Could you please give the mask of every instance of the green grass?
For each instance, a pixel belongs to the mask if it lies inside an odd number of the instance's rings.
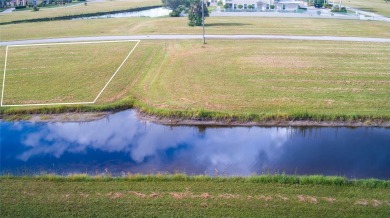
[[[126,63],[98,100],[97,105],[70,107],[70,111],[99,110],[110,108],[128,108],[134,105],[145,112],[162,116],[193,118],[249,121],[254,120],[345,120],[361,121],[390,120],[390,112],[388,108],[390,102],[388,80],[389,47],[384,43],[334,42],[323,42],[280,40],[225,40],[211,41],[204,47],[198,41],[190,40],[188,41],[142,41]],[[2,114],[27,113],[37,111],[62,111],[68,108],[64,106],[52,108],[2,108]],[[44,95],[36,95],[36,100]]]
[[[9,13],[1,15],[0,24],[3,23],[26,20],[47,18],[51,18],[67,16],[73,16],[82,14],[86,14],[102,12],[107,12],[124,10],[143,7],[152,6],[156,6],[161,5],[161,0],[111,0],[109,1],[104,1],[88,2],[86,7],[84,4],[70,7],[45,8],[43,6],[38,12],[24,11]]]
[[[390,1],[386,2],[385,0],[353,0],[349,1],[343,1],[343,5],[348,6],[346,7],[351,7],[369,12],[377,13],[384,16],[389,17],[390,17]],[[340,1],[336,1],[335,4],[338,4],[339,2]]]
[[[3,217],[37,217],[50,216],[54,217],[75,216],[79,217],[90,216],[98,217],[115,216],[129,216],[133,217],[146,216],[170,217],[174,216],[259,217],[281,216],[300,217],[388,217],[389,211],[388,186],[370,187],[352,182],[339,183],[333,181],[348,181],[344,178],[316,176],[304,177],[279,175],[275,176],[256,176],[244,178],[230,178],[199,176],[191,176],[179,175],[131,175],[123,177],[92,177],[85,175],[73,175],[66,177],[51,175],[32,177],[18,177],[4,176],[0,178],[1,202],[0,210]],[[388,184],[388,181],[378,181],[378,184]],[[300,183],[290,181],[313,181]],[[369,181],[373,184],[372,180],[357,180],[361,181]]]
[[[60,44],[37,46],[9,47],[7,65],[3,104],[8,105],[58,103],[87,102],[92,102],[136,44],[136,42],[123,42],[107,43],[84,44]]]
[[[14,24],[1,26],[2,30],[0,37],[0,41],[6,41],[26,39],[86,36],[132,35],[143,34],[201,34],[201,27],[189,27],[187,18],[122,18],[63,21],[54,21],[46,22]],[[206,34],[250,34],[283,35],[344,36],[369,37],[390,38],[390,32],[385,30],[390,29],[390,23],[374,21],[346,20],[320,19],[284,18],[259,18],[237,17],[208,17],[205,22],[206,24]],[[69,28],[62,28],[65,26]]]

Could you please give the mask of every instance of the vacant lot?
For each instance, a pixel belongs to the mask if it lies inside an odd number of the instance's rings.
[[[162,217],[186,217],[190,216],[197,217],[201,216],[212,217],[311,217],[387,217],[389,208],[388,189],[384,188],[369,188],[358,186],[320,185],[309,185],[251,182],[245,182],[233,179],[219,180],[220,179],[208,180],[202,179],[189,181],[177,180],[168,181],[154,180],[152,176],[151,181],[139,181],[92,179],[82,180],[73,179],[54,181],[30,178],[0,179],[1,201],[1,213],[3,217],[67,217],[71,216],[84,217],[105,217],[109,216],[122,217]]]
[[[29,10],[10,13],[0,15],[0,23],[4,23],[13,21],[42,18],[48,18],[64,16],[84,14],[90,13],[115,11],[148,6],[152,6],[161,5],[161,0],[110,0],[108,1],[104,1],[88,2],[86,7],[84,4],[69,7],[47,8],[42,8],[37,12],[33,12]]]
[[[390,17],[390,1],[382,0],[354,0],[352,1],[343,1],[343,5],[348,6],[346,7],[351,7],[369,12],[372,12],[380,14],[384,16]],[[337,2],[336,5],[338,2],[337,0]]]
[[[349,115],[361,115],[378,117],[390,115],[388,108],[390,101],[388,64],[390,60],[388,55],[390,48],[384,43],[316,42],[305,41],[273,40],[235,40],[221,41],[210,41],[206,46],[202,46],[198,41],[172,41],[160,42],[142,41],[137,51],[129,62],[133,69],[131,76],[124,71],[120,72],[117,78],[104,94],[99,102],[104,103],[108,100],[119,99],[129,94],[135,97],[141,102],[154,108],[189,111],[202,109],[210,111],[244,114],[267,114],[282,115],[306,112],[313,114],[334,116],[342,114]]]
[[[191,40],[153,41],[143,40],[98,100],[98,104],[103,105],[131,97],[136,99],[136,105],[143,109],[160,114],[168,113],[192,117],[199,115],[198,111],[206,111],[220,113],[230,116],[234,115],[264,118],[302,118],[301,116],[318,119],[336,119],[342,117],[350,119],[365,118],[376,118],[389,120],[390,114],[388,107],[390,103],[389,73],[388,68],[390,48],[384,43],[334,42],[322,42],[283,40],[221,40],[209,41],[204,47],[199,41]],[[23,101],[30,99],[46,99],[48,94],[37,90],[27,93],[16,85],[6,82],[6,102]],[[71,72],[79,77],[75,81],[89,81],[89,89],[98,90],[101,86],[95,87],[96,78],[86,74],[82,74],[84,65],[77,65]],[[38,60],[43,61],[45,57],[55,57],[63,61],[61,66],[67,66],[68,61],[57,54],[46,53]],[[73,91],[75,98],[83,98],[85,91],[77,89]],[[71,89],[73,90],[73,82],[52,77],[58,83],[72,84]],[[18,68],[31,69],[31,64],[27,65],[10,60],[14,63],[18,63]],[[99,56],[92,63],[99,64],[105,59]],[[117,58],[116,53],[107,48],[108,53],[116,54],[111,58]],[[35,56],[30,53],[28,60],[32,62]],[[29,73],[33,78],[38,79],[35,73]],[[32,86],[29,82],[28,89],[40,86]],[[63,90],[58,88],[55,93],[59,93]],[[99,51],[106,52],[102,47]]]
[[[189,27],[187,18],[168,18],[133,18],[101,19],[45,22],[17,24],[1,26],[2,30],[0,37],[0,41],[7,41],[25,39],[62,37],[87,36],[128,35],[147,34],[200,34],[202,31],[200,27]],[[333,36],[350,36],[369,37],[390,38],[390,31],[385,31],[390,29],[390,23],[373,21],[345,20],[321,19],[283,18],[258,18],[236,17],[210,17],[206,19],[206,34],[261,34],[274,35],[278,34],[283,35],[309,35],[320,36],[324,35]]]
[[[20,104],[65,103],[82,102],[89,102],[93,101],[103,87],[135,45],[136,42],[117,42],[113,43],[103,42],[104,43],[84,44],[56,44],[36,46],[8,47],[8,55],[3,104],[7,105]]]

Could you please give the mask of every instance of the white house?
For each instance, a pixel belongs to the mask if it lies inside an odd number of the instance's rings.
[[[263,10],[263,11],[270,10],[272,4],[275,8],[275,10],[282,11],[293,11],[298,9],[300,4],[302,4],[301,2],[293,0],[222,0],[224,5],[226,4],[230,6],[229,8],[232,9],[239,9],[237,5],[241,5],[244,7],[241,9],[248,9],[248,5],[252,5],[252,8],[258,11]]]

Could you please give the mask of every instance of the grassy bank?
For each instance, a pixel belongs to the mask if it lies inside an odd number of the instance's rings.
[[[88,110],[103,109],[108,105],[116,105],[120,108],[135,106],[148,113],[166,117],[176,117],[210,119],[254,121],[263,120],[337,120],[390,121],[388,76],[389,48],[383,43],[335,42],[321,42],[278,40],[227,40],[209,41],[209,45],[203,46],[197,41],[142,41],[126,63],[98,100],[96,105],[79,107]],[[1,108],[1,114],[13,114],[53,109],[31,108]],[[53,107],[62,111],[68,108],[75,111],[75,107]],[[26,96],[21,89],[20,96]]]
[[[26,39],[64,37],[89,36],[129,35],[146,34],[200,34],[202,31],[200,27],[189,27],[187,24],[188,21],[186,17],[178,18],[168,18],[125,18],[103,19],[61,21],[39,22],[32,25],[31,23],[6,25],[1,26],[2,30],[0,37],[0,41],[6,41]],[[264,17],[260,18],[236,17],[208,17],[206,20],[206,34],[252,34],[283,35],[344,36],[369,37],[390,38],[390,33],[385,29],[390,29],[390,23],[384,22],[352,20],[314,19],[292,18],[268,18]],[[66,26],[70,28],[62,28]]]
[[[157,6],[161,5],[161,0],[111,0],[109,1],[104,1],[88,2],[86,6],[82,4],[70,7],[48,8],[42,8],[37,12],[28,11],[24,11],[9,13],[1,15],[0,23],[4,23],[17,22],[25,20],[30,20],[39,19],[60,17],[71,16],[75,16],[83,14],[93,14],[103,12],[121,11],[130,9],[137,8],[152,6]]]
[[[136,175],[115,178],[109,177],[91,177],[84,175],[76,175],[65,177],[48,175],[35,177],[10,177],[4,176],[0,178],[1,190],[1,213],[3,217],[27,216],[31,217],[54,216],[95,216],[99,217],[110,216],[175,216],[260,217],[278,216],[307,217],[384,217],[388,216],[389,203],[388,198],[388,181],[370,180],[347,181],[345,178],[337,177],[312,176],[306,177],[280,175],[276,176],[256,176],[244,178],[213,178],[205,176],[165,175],[148,176]],[[374,186],[366,184],[378,184]]]

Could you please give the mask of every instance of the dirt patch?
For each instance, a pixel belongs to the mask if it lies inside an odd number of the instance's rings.
[[[150,194],[149,197],[153,198],[157,198],[161,196],[157,193],[154,192]]]
[[[277,197],[284,201],[286,201],[290,199],[281,195],[277,195]]]
[[[378,200],[374,199],[371,201],[372,205],[372,206],[377,207],[382,205],[382,202]]]
[[[87,198],[89,195],[90,194],[80,193],[80,197],[81,195],[82,197]]]
[[[120,198],[125,194],[118,192],[114,193],[111,197],[111,199],[115,199]]]
[[[315,197],[302,195],[298,195],[297,198],[298,196],[298,201],[303,202],[311,203],[315,204],[318,203],[317,199]]]
[[[260,200],[269,201],[273,199],[271,196],[267,196],[261,195],[263,196],[257,196],[256,199]]]
[[[138,197],[144,198],[147,196],[144,194],[139,192],[133,191],[131,191],[128,193],[134,195]]]
[[[359,200],[355,202],[355,205],[360,205],[367,206],[369,204],[367,200],[363,199],[361,200]]]

